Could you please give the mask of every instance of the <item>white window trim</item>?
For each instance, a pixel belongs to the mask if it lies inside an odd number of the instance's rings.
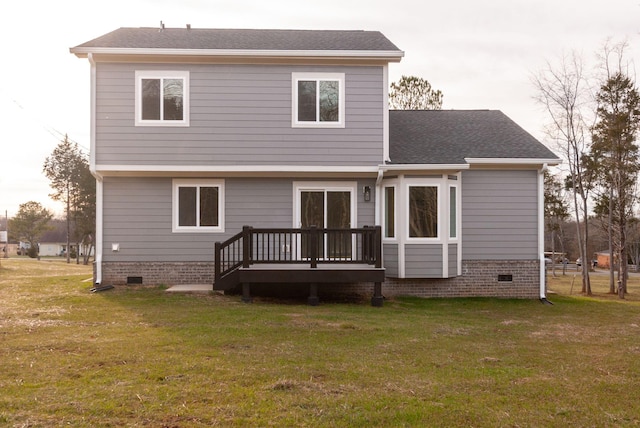
[[[460,205],[460,188],[458,184],[452,184],[450,183],[448,187],[449,193],[447,194],[448,204],[446,212],[448,216],[447,218],[448,228],[448,241],[454,243],[458,242],[461,230],[461,226],[460,224],[461,220]],[[451,231],[450,216],[451,206],[450,189],[455,188],[455,193],[456,200],[454,201],[456,209],[456,214],[455,218],[456,222],[456,226],[455,230],[456,236],[454,237],[451,236]]]
[[[186,127],[190,125],[190,88],[189,71],[168,71],[146,70],[135,70],[135,126],[150,126],[173,127]],[[183,120],[142,120],[142,79],[168,79],[166,78],[179,79],[183,79]]]
[[[343,181],[335,182],[330,181],[326,182],[313,182],[294,182],[293,185],[294,198],[293,215],[293,227],[297,228],[301,227],[300,209],[301,197],[301,192],[306,191],[324,191],[326,196],[326,192],[331,191],[350,191],[351,216],[350,220],[351,228],[357,228],[357,196],[358,182]],[[325,227],[323,224],[321,227]]]
[[[443,223],[448,223],[448,221],[443,220],[442,199],[443,198],[442,191],[442,179],[407,179],[405,182],[405,186],[404,191],[406,196],[404,199],[404,205],[405,211],[403,215],[406,217],[405,222],[405,231],[404,231],[406,242],[411,244],[428,243],[443,243]],[[410,187],[436,187],[437,191],[437,212],[438,216],[437,233],[437,237],[410,237],[410,225],[409,216],[410,212],[409,208],[410,198]]]
[[[325,214],[327,205],[326,204],[327,192],[335,191],[340,192],[350,192],[350,208],[351,212],[350,219],[350,228],[357,228],[357,209],[358,203],[357,199],[358,195],[357,191],[359,183],[355,182],[338,181],[320,182],[293,182],[294,199],[293,228],[301,228],[300,208],[302,191],[320,191],[324,192],[325,204]],[[356,246],[355,237],[352,237],[352,245]],[[301,247],[299,241],[297,247],[299,252]],[[326,228],[324,224],[317,227]],[[325,215],[325,223],[328,217]],[[300,252],[297,257],[301,257]]]
[[[223,233],[225,230],[225,221],[224,217],[225,209],[225,184],[224,180],[218,180],[206,179],[202,180],[194,179],[174,179],[172,185],[172,231],[175,233]],[[218,187],[218,226],[178,226],[179,216],[179,204],[178,189],[181,187]]]
[[[345,128],[345,73],[325,73],[303,72],[292,72],[292,127],[297,128]],[[339,85],[339,118],[337,122],[303,121],[298,121],[297,113],[298,113],[298,80],[317,80],[315,81],[329,80],[338,81]]]

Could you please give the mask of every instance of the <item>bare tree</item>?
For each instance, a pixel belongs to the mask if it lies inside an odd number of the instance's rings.
[[[550,233],[551,250],[552,256],[552,276],[556,277],[555,266],[556,268],[555,246],[557,234],[562,234],[562,230],[561,225],[566,221],[569,216],[569,211],[564,197],[562,184],[557,177],[546,171],[544,175],[544,198],[545,204],[544,208],[546,227]],[[566,274],[566,263],[564,263],[565,253],[564,244],[561,239],[561,251],[563,259],[563,275]]]
[[[537,93],[535,98],[547,110],[551,123],[546,131],[549,138],[554,141],[565,160],[568,168],[568,183],[572,192],[580,256],[583,262],[582,277],[582,293],[592,295],[589,272],[591,258],[588,253],[588,209],[589,191],[591,187],[591,178],[585,170],[582,161],[584,156],[588,151],[587,137],[589,128],[586,118],[591,109],[589,84],[584,72],[582,59],[576,52],[562,58],[560,64],[554,66],[548,62],[545,69],[532,78]],[[584,225],[581,233],[581,221]]]

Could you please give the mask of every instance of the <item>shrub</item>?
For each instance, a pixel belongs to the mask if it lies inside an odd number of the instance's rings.
[[[31,258],[37,258],[38,254],[38,250],[36,245],[32,246],[27,250],[27,255]]]

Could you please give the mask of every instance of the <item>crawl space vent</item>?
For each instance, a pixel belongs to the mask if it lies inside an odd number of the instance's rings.
[[[127,285],[142,284],[143,282],[143,278],[140,276],[128,276],[127,279]]]
[[[510,274],[500,274],[502,275],[498,275],[498,281],[501,282],[512,282],[513,280],[513,276]]]

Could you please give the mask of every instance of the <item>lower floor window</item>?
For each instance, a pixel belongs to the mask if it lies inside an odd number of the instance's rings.
[[[223,231],[223,182],[216,180],[174,180],[173,200],[174,212],[173,216],[174,231]]]
[[[381,212],[384,231],[383,237],[388,241],[397,241],[415,244],[430,244],[452,242],[458,241],[461,234],[461,215],[459,207],[461,203],[460,186],[460,174],[452,175],[447,174],[442,176],[408,177],[402,176],[385,180],[384,187],[384,200]]]
[[[409,237],[414,238],[438,238],[438,187],[434,186],[409,186]]]

